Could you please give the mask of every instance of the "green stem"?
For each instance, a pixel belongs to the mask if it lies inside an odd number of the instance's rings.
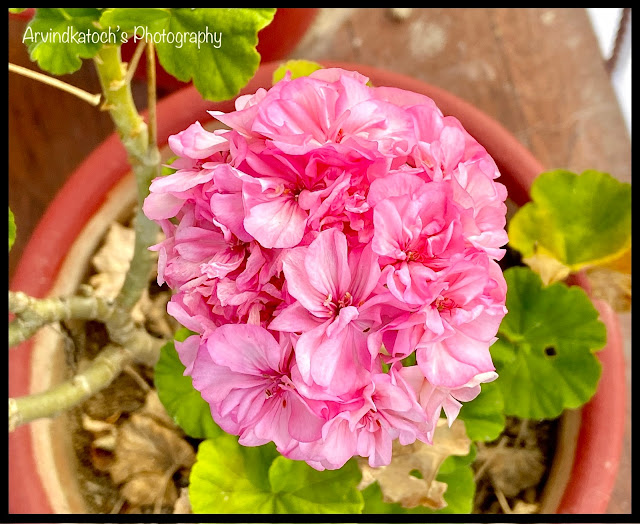
[[[27,340],[43,326],[55,322],[71,319],[95,320],[104,323],[111,340],[129,350],[135,361],[153,367],[158,359],[163,340],[152,336],[145,330],[135,325],[129,311],[116,305],[114,301],[93,295],[87,296],[55,297],[38,299],[19,292],[9,291],[9,311],[17,316],[9,324],[9,343],[10,347]]]
[[[126,75],[126,68],[122,61],[119,46],[104,46],[96,56],[94,60],[105,99],[105,108],[109,111],[127,154],[135,176],[138,195],[138,209],[134,223],[136,237],[133,257],[122,288],[116,299],[118,305],[128,310],[134,306],[147,286],[153,262],[152,254],[148,251],[148,247],[155,243],[159,227],[142,213],[142,205],[149,192],[149,185],[159,172],[160,166],[160,154],[156,144],[149,144],[149,128],[137,111]]]
[[[84,372],[77,374],[71,379],[44,392],[25,396],[18,398],[9,398],[9,431],[13,431],[16,427],[39,418],[55,416],[79,404],[94,394],[108,386],[120,373],[125,365],[132,361],[132,357],[130,353],[120,346],[110,345],[103,349]]]

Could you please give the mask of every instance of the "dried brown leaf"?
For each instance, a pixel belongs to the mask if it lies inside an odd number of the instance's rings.
[[[133,229],[115,222],[111,226],[105,237],[104,243],[91,260],[97,273],[90,277],[89,283],[99,295],[112,298],[117,295],[122,285],[134,251],[135,233]]]
[[[85,430],[95,434],[106,433],[115,433],[116,429],[115,425],[106,421],[95,419],[91,417],[86,413],[82,413],[82,426]]]
[[[186,488],[181,488],[179,496],[176,501],[174,505],[173,512],[175,514],[192,514],[192,509],[190,503],[188,492],[188,488],[184,487]]]
[[[172,480],[170,475],[154,472],[141,472],[132,477],[131,479],[124,483],[120,489],[122,496],[131,504],[137,506],[145,506],[156,505],[159,499],[162,505],[173,505],[178,497],[177,490]]]
[[[521,260],[538,274],[545,286],[555,282],[564,280],[571,272],[571,268],[562,263],[553,256],[545,253],[541,249],[537,253],[529,257],[525,257]]]
[[[456,420],[452,426],[448,426],[446,419],[440,419],[434,433],[433,446],[418,441],[410,445],[403,446],[394,440],[392,459],[390,465],[372,469],[365,460],[359,462],[362,473],[362,480],[358,489],[363,489],[376,480],[379,484],[384,502],[391,503],[399,503],[408,509],[421,505],[432,509],[440,509],[446,506],[444,495],[448,485],[435,480],[438,470],[445,459],[451,455],[468,455],[471,442],[467,436],[464,424],[461,420]],[[423,478],[418,478],[410,473],[417,469]]]
[[[517,514],[533,514],[538,513],[539,505],[535,503],[527,503],[519,499],[512,510],[512,513]]]
[[[164,426],[177,432],[181,431],[167,412],[164,406],[161,402],[158,395],[157,390],[153,389],[147,393],[144,406],[138,411],[138,413],[151,417],[156,421]]]
[[[138,413],[133,413],[131,418],[118,428],[118,444],[115,451],[115,459],[109,470],[114,483],[123,485],[122,494],[132,505],[145,505],[141,500],[152,500],[156,504],[158,497],[163,496],[162,503],[173,505],[178,494],[172,479],[173,474],[182,468],[190,469],[195,461],[195,454],[190,444],[184,440],[178,432],[159,423],[151,416]],[[162,486],[158,484],[162,479],[168,479]]]
[[[93,466],[97,471],[109,473],[108,472],[114,460],[114,456],[112,452],[104,450],[96,446],[92,443],[91,447],[89,449],[90,455],[90,459]]]
[[[606,267],[594,267],[587,270],[587,276],[590,284],[593,297],[605,300],[616,312],[626,312],[631,310],[631,274]]]
[[[142,319],[140,323],[144,323],[148,330],[155,335],[169,339],[172,338],[174,333],[180,326],[166,313],[166,308],[171,296],[171,292],[161,292],[151,297],[145,292],[134,309]]]

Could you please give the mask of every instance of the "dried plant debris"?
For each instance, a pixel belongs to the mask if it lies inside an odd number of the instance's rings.
[[[145,326],[150,334],[167,339],[172,339],[175,332],[180,326],[172,317],[168,316],[166,310],[167,304],[171,298],[171,291],[164,289],[151,296],[146,289],[143,293],[140,299],[132,311],[132,316],[135,321]]]
[[[179,496],[174,505],[173,514],[191,514],[192,510],[189,498],[187,486],[180,489]]]
[[[139,383],[139,379],[135,378],[130,373],[121,373],[108,387],[89,398],[82,405],[82,411],[92,418],[98,420],[108,420],[114,418],[119,418],[122,414],[126,414],[134,412],[143,406],[146,400],[147,392]],[[134,366],[138,375],[145,375],[144,371],[140,369],[140,366]]]
[[[162,506],[166,505],[173,506],[178,498],[178,493],[173,477],[183,470],[189,470],[195,461],[195,454],[191,445],[183,438],[183,434],[175,426],[171,428],[159,422],[149,411],[135,413],[123,424],[119,426],[113,464],[108,470],[114,483],[120,486],[122,495],[131,506],[143,506],[147,505]]]
[[[93,505],[106,501],[111,505],[110,511],[114,513],[170,513],[179,500],[179,490],[188,483],[188,476],[195,459],[195,450],[181,430],[177,427],[160,402],[156,390],[148,389],[145,394],[144,401],[138,405],[135,411],[123,413],[118,410],[104,419],[94,418],[85,412],[81,413],[81,426],[90,441],[85,445],[97,482],[85,480],[84,485]],[[126,389],[131,390],[134,386],[130,383]],[[184,499],[179,507],[185,509]]]
[[[526,488],[538,485],[545,471],[544,457],[541,450],[535,447],[525,447],[499,446],[479,446],[477,458],[479,462],[488,464],[487,474],[491,477],[491,483],[507,497],[515,497]]]
[[[508,417],[506,428],[497,440],[487,443],[478,443],[478,450],[474,465],[477,488],[475,502],[475,513],[535,513],[538,509],[538,498],[541,492],[553,457],[556,426],[556,421],[532,421]]]
[[[587,270],[587,276],[592,289],[592,297],[602,299],[609,303],[614,310],[618,312],[627,312],[631,310],[631,274],[626,272],[616,270],[606,267],[594,267]]]
[[[465,432],[464,422],[457,419],[450,428],[444,418],[440,420],[434,433],[433,446],[418,441],[410,445],[403,446],[394,440],[392,460],[388,466],[373,468],[369,466],[366,460],[360,460],[359,464],[362,472],[362,480],[358,488],[362,490],[375,481],[379,484],[384,503],[400,503],[403,507],[412,508],[420,505],[433,509],[440,509],[446,506],[444,495],[447,485],[435,479],[441,464],[449,455],[468,455],[471,443]],[[420,473],[421,479],[415,474],[416,470]]]
[[[135,233],[133,229],[115,222],[110,227],[106,235],[102,246],[92,258],[92,263],[96,273],[90,277],[89,282],[99,295],[114,298],[121,288],[134,251]]]
[[[92,259],[92,263],[95,273],[89,277],[89,284],[97,295],[112,298],[116,297],[122,287],[134,251],[135,233],[133,229],[116,222],[111,225],[106,235],[103,243]],[[166,306],[171,297],[171,292],[167,289],[159,288],[152,279],[156,272],[155,266],[150,275],[150,289],[145,289],[131,312],[132,319],[137,323],[145,326],[150,333],[158,337],[170,338],[179,326],[166,312]]]

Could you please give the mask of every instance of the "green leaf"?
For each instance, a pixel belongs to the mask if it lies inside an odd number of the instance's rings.
[[[481,385],[481,392],[473,401],[463,404],[458,418],[464,421],[468,437],[473,441],[491,441],[497,438],[505,427],[504,405],[504,401],[502,392],[498,382],[500,378],[495,381]]]
[[[436,480],[448,484],[444,496],[447,506],[439,510],[433,510],[425,507],[405,508],[397,503],[386,503],[382,501],[382,494],[378,483],[374,482],[362,491],[365,505],[362,513],[376,514],[467,514],[472,512],[475,493],[475,486],[474,475],[471,465],[476,455],[476,448],[472,445],[469,454],[465,456],[449,456],[440,467]]]
[[[407,514],[410,510],[401,506],[399,503],[387,503],[383,502],[381,490],[377,480],[365,488],[362,492],[364,504],[363,514]]]
[[[174,173],[178,170],[170,166],[172,163],[179,158],[176,154],[175,156],[170,157],[166,162],[162,164],[161,171],[161,176],[166,176]]]
[[[543,419],[556,418],[565,408],[577,408],[589,400],[596,390],[601,370],[600,364],[594,353],[603,347],[606,341],[606,327],[598,319],[598,313],[583,289],[576,286],[569,287],[559,281],[544,288],[540,277],[527,267],[514,267],[505,271],[504,275],[508,286],[506,305],[508,312],[501,324],[498,334],[499,339],[491,348],[493,358],[499,377],[496,382],[503,392],[505,414],[524,418]]]
[[[12,246],[14,243],[16,236],[16,227],[15,220],[14,216],[12,212],[9,207],[9,250],[10,252]]]
[[[103,11],[100,19],[100,23],[103,27],[120,28],[120,30],[127,33],[129,41],[135,39],[135,34],[140,39],[144,39],[146,31],[154,32],[161,29],[171,16],[171,9],[165,8],[108,8]],[[134,43],[141,40],[136,39]],[[135,31],[137,27],[139,31]]]
[[[275,13],[275,8],[109,8],[102,14],[101,23],[106,27],[120,27],[124,31],[131,31],[138,27],[136,34],[140,37],[147,35],[154,40],[160,64],[169,73],[184,82],[192,81],[203,97],[213,101],[229,99],[236,95],[254,75],[260,62],[260,56],[256,49],[258,41],[257,33],[271,22]]]
[[[362,496],[356,487],[360,480],[360,472],[355,461],[350,461],[340,470],[319,472],[301,461],[295,461],[279,456],[273,444],[257,447],[245,447],[240,445],[235,437],[223,433],[211,440],[207,440],[200,444],[196,462],[191,471],[189,491],[190,500],[194,513],[360,513],[363,506]]]
[[[37,62],[40,68],[53,74],[58,75],[73,73],[81,67],[83,58],[93,58],[104,44],[103,40],[109,35],[102,35],[103,31],[98,23],[101,13],[101,9],[95,8],[38,8],[34,17],[27,26],[22,41],[27,44],[31,59]],[[113,43],[117,43],[117,35],[113,33],[110,37]]]
[[[180,360],[173,341],[166,343],[161,349],[160,357],[155,367],[154,374],[154,382],[157,389],[159,398],[168,413],[187,435],[194,438],[209,438],[219,435],[222,431],[215,423],[212,418],[209,405],[201,396],[199,392],[193,387],[191,377],[184,375],[185,367]],[[175,335],[176,340],[182,341],[194,333],[183,327]]]
[[[301,461],[296,461],[280,456],[275,459],[269,470],[269,478],[275,499],[275,509],[277,513],[361,513],[364,504],[361,492],[356,488],[361,478],[361,473],[355,460],[350,460],[341,469],[333,470],[317,471]]]
[[[190,473],[189,496],[193,513],[273,513],[275,505],[268,478],[268,469],[277,454],[275,446],[245,447],[238,444],[237,437],[222,433],[215,438],[203,441],[199,446],[196,461]]]
[[[618,257],[629,248],[631,241],[631,185],[617,180],[608,174],[592,170],[585,171],[580,175],[563,170],[556,170],[538,175],[531,188],[531,201],[519,209],[509,223],[508,232],[511,246],[521,252],[525,259],[533,256],[551,257],[575,272],[585,267],[603,264]]]
[[[323,68],[323,66],[317,62],[305,60],[289,60],[277,68],[274,72],[272,78],[272,83],[274,84],[283,79],[287,71],[291,71],[291,79],[306,76],[308,76],[315,71]]]

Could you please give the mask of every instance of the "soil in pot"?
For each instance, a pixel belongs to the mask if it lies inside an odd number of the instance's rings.
[[[127,368],[109,387],[77,407],[70,416],[73,444],[77,459],[79,482],[88,511],[102,514],[117,513],[183,513],[189,511],[187,492],[189,473],[200,441],[186,436],[170,419],[159,401],[153,385],[153,369],[138,365]],[[473,464],[477,486],[473,512],[484,514],[509,513],[534,513],[539,510],[543,491],[553,460],[558,429],[558,421],[528,421],[510,417],[502,434],[493,442],[479,443],[476,460]],[[87,274],[85,282],[92,287],[116,284],[120,276],[108,273],[119,268],[119,255],[128,251],[132,237],[129,220],[113,226],[96,254],[94,268]],[[85,361],[92,358],[108,340],[103,326],[98,322],[66,322],[63,329],[70,350],[67,354],[70,367],[75,370]],[[170,337],[178,326],[166,313],[166,305],[171,293],[165,286],[160,287],[151,278],[148,293],[135,312],[153,335]],[[521,264],[517,253],[509,251],[504,260],[505,267]]]

